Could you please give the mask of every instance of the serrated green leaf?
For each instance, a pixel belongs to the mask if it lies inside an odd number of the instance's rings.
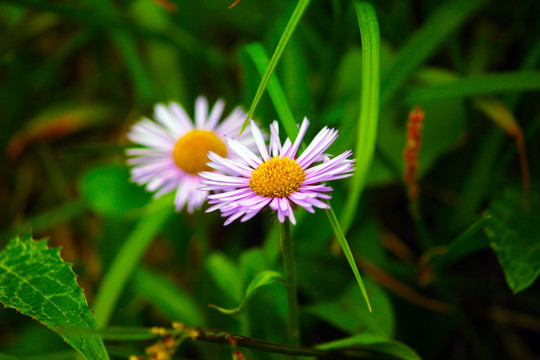
[[[353,347],[357,347],[361,349],[392,356],[399,359],[408,360],[421,360],[420,356],[412,349],[403,343],[386,338],[382,336],[368,333],[360,334],[351,337],[330,342],[315,346],[320,349],[331,350]]]
[[[520,292],[530,286],[536,279],[540,273],[540,238],[538,227],[540,220],[540,208],[537,204],[528,211],[524,209],[522,197],[518,192],[509,190],[491,204],[488,213],[493,217],[486,227],[486,232],[491,241],[491,245],[504,271],[507,282],[514,293]]]
[[[274,271],[267,270],[260,273],[252,280],[246,289],[244,297],[240,303],[236,308],[230,309],[223,308],[212,304],[209,306],[225,314],[231,315],[235,315],[243,311],[244,307],[247,303],[256,290],[263,286],[272,284],[283,279],[282,274],[278,272]]]
[[[109,358],[102,341],[99,337],[91,336],[82,336],[61,329],[66,327],[89,328],[96,328],[96,324],[93,318],[82,289],[78,286],[75,274],[72,270],[70,265],[62,260],[59,248],[49,248],[46,240],[34,241],[29,234],[22,238],[18,236],[11,240],[7,246],[0,254],[0,300],[5,306],[14,308],[23,314],[30,316],[56,332],[69,344],[86,359],[92,359],[101,360]]]

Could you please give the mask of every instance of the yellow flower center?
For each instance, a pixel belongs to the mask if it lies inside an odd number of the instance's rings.
[[[209,171],[213,170],[206,164],[210,161],[207,156],[208,152],[212,151],[223,157],[227,157],[227,148],[223,141],[214,133],[210,131],[196,129],[187,133],[177,141],[173,150],[172,155],[175,162],[178,167],[187,173],[195,175],[202,171]]]
[[[293,159],[286,157],[280,158],[276,156],[260,164],[254,171],[251,176],[249,185],[256,194],[266,197],[285,197],[297,191],[305,179],[305,174],[301,166]]]

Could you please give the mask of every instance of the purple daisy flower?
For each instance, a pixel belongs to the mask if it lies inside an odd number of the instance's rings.
[[[262,133],[253,121],[251,121],[251,131],[255,139],[258,150],[256,154],[238,141],[230,139],[228,141],[229,148],[239,156],[238,160],[227,159],[212,151],[208,156],[211,161],[208,165],[222,173],[210,172],[203,172],[199,175],[204,178],[201,189],[218,192],[208,196],[210,207],[207,212],[219,209],[224,217],[228,217],[225,226],[239,218],[243,222],[253,217],[266,206],[277,212],[277,218],[282,224],[287,216],[292,224],[296,224],[293,208],[300,206],[313,213],[315,207],[326,209],[330,206],[321,200],[329,199],[332,188],[323,184],[328,181],[352,176],[354,159],[349,159],[353,152],[349,150],[331,159],[322,153],[337,139],[338,130],[325,127],[321,130],[301,155],[296,155],[310,122],[304,117],[294,144],[288,139],[282,145],[279,136],[279,129],[276,120],[270,127],[270,146],[266,147]]]
[[[201,180],[198,173],[205,170],[212,171],[207,165],[209,159],[207,155],[210,151],[224,158],[236,159],[237,155],[225,144],[228,137],[236,137],[241,146],[248,148],[257,148],[254,139],[250,132],[245,132],[238,138],[238,134],[247,115],[240,107],[236,108],[220,123],[224,107],[224,101],[218,100],[209,112],[208,102],[205,97],[199,97],[195,104],[195,125],[181,105],[173,102],[168,105],[158,104],[154,109],[156,122],[145,117],[133,126],[128,134],[128,138],[142,147],[128,149],[126,153],[129,158],[128,163],[134,166],[131,170],[132,180],[141,185],[146,184],[146,191],[155,192],[154,198],[158,198],[162,195],[176,190],[176,196],[174,202],[177,211],[181,210],[187,202],[187,212],[192,213],[194,209],[199,209],[205,200],[209,192],[197,190]]]

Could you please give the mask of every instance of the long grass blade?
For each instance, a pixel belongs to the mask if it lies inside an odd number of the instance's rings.
[[[341,221],[344,232],[348,231],[356,212],[360,196],[364,187],[366,177],[374,155],[379,115],[380,85],[380,37],[378,21],[373,6],[368,3],[358,2],[354,4],[358,19],[362,43],[362,87],[360,99],[360,113],[358,121],[357,135],[355,153],[356,162],[349,195],[347,199]]]
[[[280,59],[298,24],[302,16],[310,3],[310,0],[299,0],[280,39],[268,66],[263,76],[247,115],[247,117],[243,125],[241,132],[244,130],[253,116],[256,108],[275,70]]]
[[[383,72],[381,86],[381,104],[386,104],[405,82],[412,72],[416,69],[432,55],[446,38],[455,30],[459,28],[471,15],[482,7],[488,1],[484,0],[451,0],[453,1],[444,2],[426,22],[424,25],[413,34],[399,52],[398,56],[390,67]]]
[[[462,98],[483,95],[489,95],[506,93],[532,91],[536,91],[540,90],[540,72],[536,71],[522,71],[516,72],[495,73],[473,76],[466,78],[459,79],[452,83],[412,88],[404,98],[404,102],[409,105],[413,104],[431,102],[451,98]]]

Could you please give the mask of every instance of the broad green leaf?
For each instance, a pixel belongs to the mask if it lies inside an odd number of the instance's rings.
[[[137,293],[151,303],[157,311],[166,315],[171,319],[175,321],[179,321],[189,326],[194,327],[198,326],[203,327],[205,323],[201,310],[192,296],[164,277],[143,268],[138,268],[133,275],[133,285]]]
[[[362,88],[360,98],[360,112],[356,131],[355,164],[355,170],[352,178],[350,191],[346,201],[341,223],[344,233],[348,231],[357,209],[359,200],[374,156],[379,115],[380,83],[380,37],[378,21],[373,6],[368,3],[356,2],[355,5],[362,42]]]
[[[206,259],[205,266],[206,269],[214,281],[222,291],[223,293],[227,294],[230,299],[236,302],[240,302],[242,297],[242,281],[237,264],[225,256],[224,254],[215,252]]]
[[[246,289],[244,296],[242,300],[238,306],[232,309],[226,309],[212,304],[211,307],[223,313],[230,315],[234,315],[239,313],[244,310],[244,307],[247,303],[256,290],[262,287],[276,282],[282,280],[282,276],[279,272],[267,270],[260,273],[252,280]]]
[[[72,270],[70,265],[62,260],[59,248],[48,248],[47,240],[35,241],[29,235],[12,239],[5,249],[0,252],[0,300],[6,307],[10,307],[40,322],[59,334],[70,345],[86,359],[104,360],[109,358],[101,339],[95,336],[82,336],[60,329],[67,327],[90,328],[96,328],[96,324],[93,318],[82,289],[78,286],[75,274]]]
[[[442,43],[450,34],[461,26],[472,14],[481,8],[488,1],[484,0],[453,0],[451,1],[443,2],[427,20],[408,40],[402,47],[392,65],[385,70],[382,75],[381,86],[381,104],[383,105],[387,103],[405,82],[410,75],[415,70],[432,56]]]
[[[127,169],[123,167],[114,165],[104,165],[89,170],[84,174],[79,182],[79,189],[82,196],[85,201],[91,209],[102,216],[113,217],[117,218],[123,216],[127,211],[140,208],[147,204],[150,198],[149,194],[145,192],[143,188],[129,181],[129,173]]]
[[[271,78],[274,73],[278,63],[300,20],[303,14],[307,8],[311,0],[299,0],[296,7],[293,12],[290,19],[285,28],[276,48],[267,68],[263,76],[252,103],[248,112],[246,120],[242,128],[243,131],[253,116],[256,108]]]
[[[386,338],[382,336],[368,333],[363,333],[351,337],[317,345],[317,348],[328,350],[334,350],[352,347],[361,350],[365,350],[379,354],[388,355],[394,358],[406,360],[421,360],[420,356],[412,349],[406,345],[400,342]]]
[[[517,191],[507,190],[502,196],[494,200],[487,213],[493,217],[486,227],[486,232],[491,241],[491,245],[504,271],[507,282],[510,288],[515,293],[522,291],[531,285],[536,279],[540,273],[540,234],[537,227],[540,222],[540,207],[536,204],[528,211],[524,209],[522,197]]]
[[[393,307],[387,294],[380,288],[371,281],[366,281],[366,288],[368,289],[370,300],[373,304],[374,309],[373,313],[369,312],[362,303],[358,301],[359,294],[358,287],[351,286],[335,300],[316,304],[305,309],[310,313],[327,322],[337,328],[349,334],[356,334],[360,332],[367,332],[390,338],[393,336],[395,324]]]
[[[144,254],[168,219],[174,214],[172,202],[170,198],[165,196],[148,205],[142,218],[138,221],[133,230],[126,239],[105,275],[97,294],[94,305],[94,311],[97,324],[101,327],[107,325],[120,296],[133,272],[141,260]],[[163,204],[169,205],[166,208]]]

